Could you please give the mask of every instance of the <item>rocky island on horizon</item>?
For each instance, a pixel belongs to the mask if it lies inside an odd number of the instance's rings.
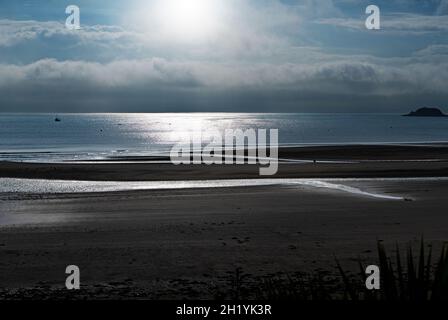
[[[447,117],[447,115],[442,112],[439,108],[433,108],[435,107],[430,108],[428,107],[424,107],[414,111],[413,111],[408,114],[402,115],[404,116],[423,117]]]

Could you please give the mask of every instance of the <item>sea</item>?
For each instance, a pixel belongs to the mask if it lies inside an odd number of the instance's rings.
[[[306,113],[162,113],[78,114],[22,114],[0,113],[0,161],[54,162],[96,160],[120,157],[148,156],[166,154],[174,144],[184,142],[192,131],[201,131],[206,137],[208,131],[215,130],[222,132],[226,129],[278,129],[280,146],[340,145],[349,144],[411,144],[448,142],[448,118],[403,117],[399,114],[328,114]]]

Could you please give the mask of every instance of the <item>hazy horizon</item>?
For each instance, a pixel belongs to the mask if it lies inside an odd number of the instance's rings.
[[[399,115],[403,115],[408,113],[411,111],[415,111],[420,108],[413,108],[400,112],[378,112],[370,111],[350,112],[346,111],[322,112],[291,112],[287,111],[273,112],[247,111],[246,112],[240,111],[171,111],[166,111],[162,112],[156,111],[141,111],[129,112],[125,111],[111,112],[79,111],[81,112],[71,111],[53,111],[55,112],[47,111],[35,111],[31,112],[25,111],[0,111],[0,114],[45,114],[49,115],[66,114],[127,114],[125,113],[132,114],[180,114],[184,113],[189,114],[254,114],[336,114],[334,115],[341,114],[341,115],[348,114],[376,114]],[[429,107],[430,108],[437,108],[445,113],[445,109],[448,110],[448,108],[433,106]]]

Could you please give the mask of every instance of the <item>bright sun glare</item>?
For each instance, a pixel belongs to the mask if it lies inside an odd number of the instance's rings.
[[[158,20],[158,23],[162,30],[168,33],[172,36],[176,36],[186,40],[203,38],[211,35],[216,32],[216,29],[218,25],[219,13],[218,2],[215,0],[161,0],[156,7],[156,16]]]

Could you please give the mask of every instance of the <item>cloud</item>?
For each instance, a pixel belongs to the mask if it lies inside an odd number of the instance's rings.
[[[181,56],[185,59],[202,57],[208,59],[243,59],[247,57],[270,57],[290,47],[291,34],[298,34],[300,20],[296,14],[281,6],[273,6],[253,11],[247,8],[241,12],[235,11],[228,17],[229,21],[212,36],[205,39],[190,41],[186,39],[178,39],[157,29],[156,25],[139,24],[138,19],[133,26],[82,25],[82,30],[69,30],[61,22],[0,20],[0,49],[3,53],[0,57],[0,62],[15,62],[21,59],[26,63],[45,58],[75,60],[79,59],[100,62],[112,61],[118,59],[140,59],[154,56],[177,57]],[[244,12],[251,12],[246,16],[242,16]]]
[[[423,49],[417,51],[414,55],[418,56],[426,57],[431,56],[433,60],[435,55],[440,56],[445,59],[447,58],[448,54],[448,45],[431,45]]]
[[[0,88],[15,86],[22,87],[20,86],[29,87],[35,85],[38,87],[60,87],[64,86],[84,88],[92,86],[97,88],[101,87],[106,88],[128,87],[161,86],[167,85],[181,88],[197,85],[197,81],[192,73],[193,68],[181,63],[169,63],[163,59],[153,59],[137,61],[128,60],[122,61],[117,61],[106,64],[102,64],[94,62],[76,61],[59,61],[52,59],[45,59],[26,65],[21,66],[13,65],[0,65]]]
[[[381,28],[380,32],[408,34],[424,34],[433,33],[448,32],[448,19],[444,16],[421,15],[417,14],[401,13],[395,13],[397,14],[381,15]],[[366,30],[364,23],[366,21],[361,18],[357,19],[351,18],[328,18],[324,19],[320,19],[317,23],[320,24],[336,26],[356,30]]]
[[[132,36],[133,34],[117,26],[83,26],[82,30],[76,31],[68,30],[63,23],[52,21],[25,21],[4,19],[0,21],[0,47],[2,46],[7,47],[16,45],[21,43],[39,39],[48,40],[58,38],[63,38],[67,41],[118,41],[127,36]]]
[[[36,21],[0,20],[0,48],[3,52],[0,62],[17,62],[22,58],[24,63],[47,58],[74,60],[78,59],[101,62],[112,61],[118,59],[139,59],[158,56],[173,58],[195,59],[199,58],[208,59],[238,60],[245,59],[264,59],[279,55],[283,55],[294,46],[312,45],[314,41],[308,38],[304,24],[317,18],[340,16],[340,12],[331,0],[293,0],[285,2],[274,0],[211,0],[222,10],[218,16],[216,31],[201,39],[188,39],[188,37],[178,37],[175,32],[160,26],[155,7],[159,1],[141,1],[124,12],[119,26],[82,24],[82,30],[67,30],[63,22],[49,21]]]
[[[436,11],[436,14],[441,15],[448,15],[448,0],[441,0],[439,5]]]
[[[171,108],[175,106],[180,108],[187,103],[191,108],[197,100],[209,97],[207,110],[213,110],[213,106],[245,95],[245,109],[256,110],[266,94],[277,97],[277,102],[291,104],[301,96],[303,105],[314,104],[316,100],[327,98],[326,103],[331,103],[331,97],[365,97],[388,98],[406,95],[437,96],[448,96],[448,89],[445,85],[448,81],[448,63],[432,64],[424,58],[397,60],[386,62],[376,59],[355,59],[339,58],[335,56],[332,62],[305,64],[284,63],[278,64],[257,63],[253,64],[234,64],[170,61],[160,58],[116,61],[104,64],[94,62],[43,60],[27,65],[0,65],[0,91],[5,93],[0,98],[0,102],[6,110],[28,108],[32,104],[42,107],[43,104],[51,105],[58,110],[63,109],[68,99],[72,111],[87,108],[97,112],[100,105],[109,110],[147,110],[148,105],[160,104],[155,107],[160,108],[168,101]],[[273,101],[271,107],[277,103]]]
[[[414,44],[405,55],[400,48],[385,57],[380,54],[397,43],[385,38],[381,44],[370,38],[380,53],[376,57],[367,47],[364,55],[359,54],[360,50],[347,50],[334,43],[340,40],[346,45],[359,46],[359,40],[352,30],[364,30],[364,16],[357,18],[343,18],[348,15],[339,5],[359,5],[355,0],[280,0],[213,0],[232,4],[223,12],[221,24],[215,33],[201,39],[183,39],[170,36],[170,32],[158,28],[151,16],[152,10],[136,10],[143,13],[141,20],[132,13],[118,26],[96,25],[83,25],[80,31],[67,30],[62,22],[0,20],[0,111],[225,111],[302,111],[307,108],[316,108],[308,111],[331,111],[334,106],[346,111],[383,110],[419,101],[435,104],[448,98],[448,56],[445,44],[436,37],[448,30],[447,17],[408,13],[396,13],[383,16],[383,30],[377,34],[391,34],[403,36],[400,40]],[[414,34],[422,34],[427,41],[414,43]],[[323,28],[325,24],[342,28]]]

